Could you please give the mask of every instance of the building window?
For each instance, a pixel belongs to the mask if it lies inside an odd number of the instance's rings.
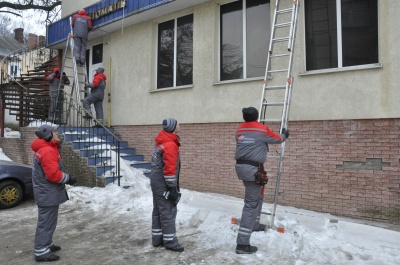
[[[193,84],[193,14],[189,15],[172,20],[161,23],[158,26],[158,43],[157,66],[157,89],[189,85]]]
[[[260,77],[265,75],[265,69],[267,60],[270,35],[270,0],[240,0],[225,5],[221,5],[220,14],[220,80],[244,79],[254,77]]]
[[[103,62],[103,45],[102,43],[94,46],[93,45],[92,52],[92,65],[98,64]]]
[[[378,63],[378,13],[377,0],[328,0],[324,1],[316,0],[305,0],[306,46],[306,71],[333,68],[337,68],[360,65]]]

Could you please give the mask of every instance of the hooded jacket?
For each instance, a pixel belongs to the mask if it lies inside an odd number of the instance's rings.
[[[91,19],[84,10],[80,10],[78,13],[72,16],[71,23],[73,30],[74,37],[82,38],[87,39],[88,37],[88,33],[92,28],[92,21]]]
[[[36,203],[41,207],[45,207],[56,206],[61,204],[68,200],[68,196],[64,185],[69,181],[70,177],[67,173],[63,172],[64,168],[59,151],[59,142],[53,141],[48,142],[42,139],[37,138],[32,142],[31,147],[34,152],[32,163],[32,178],[34,195]]]
[[[162,130],[158,135],[155,140],[155,149],[152,155],[151,176],[150,178],[151,182],[151,187],[154,194],[162,196],[165,191],[169,188],[177,188],[179,192],[179,179],[180,163],[179,148],[180,146],[179,137],[175,134]]]
[[[88,87],[96,89],[97,88],[101,88],[103,91],[106,87],[106,83],[107,77],[102,73],[96,72],[96,74],[94,75],[92,83],[88,84]]]
[[[50,85],[50,91],[57,91],[60,81],[60,74],[61,76],[60,70],[62,69],[58,68],[54,68],[54,70],[52,74],[48,76],[46,76],[46,80],[49,81]],[[68,85],[71,83],[66,75],[63,75],[61,79],[61,82],[60,89],[62,89],[64,88],[64,84]],[[59,72],[57,75],[57,71]]]
[[[236,133],[236,143],[235,160],[246,160],[262,164],[266,163],[267,153],[269,150],[268,144],[280,144],[286,140],[285,134],[278,134],[274,132],[267,126],[262,124],[257,121],[253,121],[249,122],[245,122],[238,127]],[[257,172],[258,168],[254,166],[246,164],[236,164],[235,168],[239,179],[247,181],[255,181],[255,173]]]

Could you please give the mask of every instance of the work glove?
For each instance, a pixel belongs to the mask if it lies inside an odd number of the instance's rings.
[[[286,138],[286,140],[289,136],[289,130],[284,128],[282,130],[282,134],[284,134]]]
[[[69,175],[69,181],[66,183],[72,186],[76,184],[77,182],[76,178],[71,175]]]
[[[168,190],[163,193],[164,198],[167,200],[169,200],[175,203],[175,205],[179,202],[181,195],[181,193],[177,191],[177,188],[175,187],[169,187]]]
[[[66,74],[67,73],[63,72],[63,76],[66,76]]]
[[[57,74],[55,75],[59,75],[60,73],[60,71],[58,69],[55,73]]]

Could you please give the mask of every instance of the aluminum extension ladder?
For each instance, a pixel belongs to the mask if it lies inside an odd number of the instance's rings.
[[[88,83],[88,79],[86,67],[86,62],[83,66],[78,66],[73,52],[74,48],[73,30],[71,20],[72,19],[70,16],[70,34],[68,35],[63,55],[62,66],[61,72],[63,72],[65,68],[70,68],[73,74],[72,78],[72,82],[71,97],[75,97],[76,102],[78,102],[80,107],[83,108],[80,103],[82,98],[84,98],[84,93],[88,92],[84,89],[81,89],[81,87],[84,88],[85,84]],[[68,108],[67,115],[70,115],[72,105],[75,105],[71,99]],[[77,119],[78,125],[81,125],[81,119]],[[71,64],[66,65],[67,59],[71,61]],[[70,50],[70,58],[68,55],[68,50]],[[78,109],[74,111],[80,112]],[[68,121],[68,116],[67,119]]]
[[[287,0],[276,0],[270,40],[268,57],[262,91],[259,122],[262,123],[280,123],[280,132],[288,127],[288,119],[294,79],[291,74],[297,24],[300,0],[289,1]],[[267,175],[269,179],[276,179],[275,190],[273,196],[273,206],[271,211],[270,228],[274,228],[274,224],[279,191],[279,185],[281,176],[285,146],[285,142],[281,144],[281,151],[275,156],[268,156],[268,158],[273,158],[278,159],[276,175]],[[268,107],[268,119],[266,117]]]

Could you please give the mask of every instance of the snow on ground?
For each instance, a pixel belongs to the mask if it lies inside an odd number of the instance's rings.
[[[94,236],[99,228],[92,224],[108,224],[120,219],[122,223],[132,223],[136,227],[131,231],[121,232],[117,230],[113,232],[119,243],[124,244],[124,239],[132,247],[133,237],[144,242],[140,249],[142,253],[134,259],[143,264],[173,264],[169,259],[179,264],[268,264],[321,265],[319,264],[390,265],[400,264],[400,232],[394,230],[386,229],[385,224],[365,225],[363,221],[337,217],[327,214],[288,207],[278,206],[275,226],[284,227],[284,233],[280,233],[275,230],[253,233],[250,242],[260,249],[256,254],[246,255],[235,255],[236,238],[239,226],[231,223],[231,217],[240,217],[244,200],[232,197],[208,193],[203,193],[182,189],[182,198],[178,205],[177,228],[177,235],[181,244],[186,247],[183,253],[176,253],[151,246],[151,223],[152,195],[148,179],[138,170],[129,167],[129,163],[122,162],[122,171],[124,176],[121,180],[121,186],[112,183],[104,188],[73,187],[67,186],[70,200],[60,207],[59,225],[54,236],[66,229],[72,234],[63,234],[64,237],[74,238],[74,228],[67,228],[62,219],[76,218],[73,214],[78,214],[82,218],[89,213],[93,213],[90,226],[86,223],[84,230]],[[129,255],[134,255],[131,249],[126,251],[122,248],[110,263],[103,261],[108,264],[129,264]],[[81,259],[80,264],[95,264],[96,257],[83,256],[85,260]],[[86,237],[78,241],[86,246],[91,244],[90,238]],[[271,205],[265,204],[262,212],[268,212]],[[268,214],[261,217],[263,223],[268,223]],[[65,254],[61,259],[68,262],[69,255]],[[0,159],[9,159],[1,151]],[[31,210],[26,213],[27,217],[33,214]]]
[[[286,228],[284,233],[279,233],[275,230],[253,233],[250,243],[259,247],[259,251],[253,255],[242,255],[242,261],[255,262],[265,261],[264,265],[277,260],[292,260],[296,265],[309,264],[400,264],[400,233],[385,229],[342,220],[331,215],[287,207],[278,206],[277,217],[277,226]],[[240,217],[243,204],[243,200],[232,197],[207,193],[203,193],[182,189],[182,198],[178,205],[177,228],[177,236],[186,235],[202,234],[199,244],[206,248],[213,249],[230,249],[230,252],[221,252],[218,258],[223,259],[235,255],[234,251],[238,226],[231,224],[231,217]],[[102,211],[106,209],[109,214],[119,214],[129,212],[132,216],[139,215],[150,215],[149,212],[152,207],[152,197],[148,179],[139,172],[133,169],[129,175],[124,177],[123,185],[131,185],[130,189],[124,189],[115,185],[110,185],[104,188],[97,188],[73,187],[68,189],[71,200],[65,204],[85,204],[95,211]],[[270,205],[265,205],[264,212],[269,211]],[[262,219],[267,224],[268,218],[266,214]],[[179,241],[184,245],[186,240],[183,238]],[[212,264],[222,264],[216,261]]]

